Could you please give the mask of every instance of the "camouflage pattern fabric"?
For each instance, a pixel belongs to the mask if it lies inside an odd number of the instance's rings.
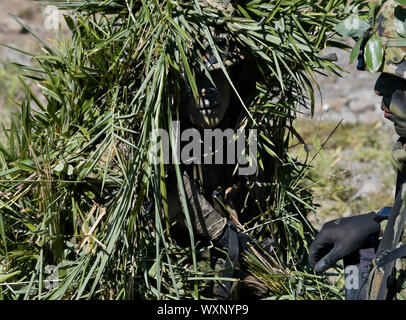
[[[401,172],[406,173],[406,151],[404,145],[406,144],[406,140],[403,138],[401,138],[392,144],[392,157],[395,162],[397,167]]]
[[[381,72],[392,74],[401,78],[406,79],[406,34],[400,34],[400,30],[396,28],[395,21],[395,9],[397,15],[404,15],[406,12],[406,4],[401,4],[392,0],[384,2],[377,15],[376,20],[376,30],[382,41],[385,54]],[[394,298],[397,300],[406,300],[406,262],[399,259],[396,264],[396,294]],[[406,173],[406,159],[405,140],[401,138],[392,145],[392,157],[400,171]]]
[[[406,80],[406,60],[405,62],[406,52],[406,34],[401,35],[399,28],[397,30],[395,23],[395,10],[397,16],[406,13],[406,4],[400,4],[394,0],[384,1],[376,17],[375,24],[377,32],[381,39],[384,47],[384,52],[385,54],[383,63],[380,71],[383,72],[395,75]]]
[[[234,9],[232,5],[232,1],[230,0],[200,0],[199,2],[201,6],[206,7],[211,7],[220,10],[230,13],[234,13]]]
[[[186,199],[194,233],[197,235],[210,240],[216,240],[221,234],[227,223],[227,219],[219,214],[208,201],[200,192],[186,171],[182,170],[182,179],[184,184]],[[186,232],[188,230],[185,216],[182,209],[182,203],[180,193],[177,186],[168,191],[168,203],[169,219],[171,223],[176,223],[180,229]]]
[[[406,263],[405,259],[399,259],[396,261],[395,268],[396,276],[395,289],[395,295],[394,300],[406,300]],[[403,239],[402,245],[406,243],[406,239]],[[404,234],[405,232],[406,230],[404,230]]]

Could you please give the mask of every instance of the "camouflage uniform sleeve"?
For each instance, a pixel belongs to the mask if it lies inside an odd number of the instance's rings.
[[[194,233],[209,240],[216,240],[221,234],[227,223],[227,219],[219,214],[208,201],[199,191],[193,181],[183,169],[181,172],[186,195],[186,199]],[[168,194],[168,204],[169,218],[171,223],[175,222],[178,227],[186,232],[188,230],[184,211],[183,211],[181,198],[178,185],[177,185],[176,181],[172,181]],[[172,177],[171,180],[177,180]]]
[[[406,138],[402,137],[400,137],[397,141],[393,143],[392,148],[392,157],[397,166],[397,167],[401,172],[406,173],[406,148],[405,150],[406,144]]]

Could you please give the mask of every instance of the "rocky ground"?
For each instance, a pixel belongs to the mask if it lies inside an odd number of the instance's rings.
[[[44,12],[46,6],[37,1],[29,0],[0,0],[0,43],[15,47],[24,51],[32,52],[37,50],[39,46],[39,42],[20,24],[15,20],[17,19],[29,28],[42,39],[50,44],[56,36],[52,29],[46,27],[45,21],[48,14]],[[30,63],[30,57],[20,52],[15,51],[5,47],[0,47],[0,61],[5,62],[10,61],[25,64]]]
[[[325,121],[335,121],[342,118],[344,123],[358,124],[356,123],[375,124],[380,121],[384,127],[390,128],[391,124],[384,120],[380,106],[381,102],[381,98],[375,95],[373,90],[375,82],[379,74],[372,74],[369,72],[364,72],[356,70],[356,61],[351,66],[349,63],[349,52],[342,50],[325,49],[326,53],[336,53],[338,59],[336,63],[347,72],[342,72],[342,77],[332,76],[327,77],[321,76],[318,77],[321,87],[323,101],[316,107],[314,119]],[[353,45],[353,40],[347,40],[348,44]]]
[[[322,76],[318,77],[321,87],[322,100],[320,96],[312,119],[309,110],[299,117],[297,124],[298,130],[308,135],[311,145],[313,141],[324,142],[340,121],[343,121],[326,144],[314,165],[318,171],[324,167],[324,174],[328,176],[331,183],[329,187],[320,187],[320,193],[329,195],[320,197],[318,201],[321,207],[320,214],[312,220],[318,228],[325,220],[343,216],[347,216],[378,209],[385,205],[391,205],[394,192],[395,172],[390,153],[390,147],[393,141],[397,139],[392,123],[384,118],[380,108],[381,98],[374,94],[374,84],[379,75],[356,70],[356,62],[349,66],[349,52],[341,50],[336,52],[338,59],[337,64],[345,70],[341,77],[333,76],[326,77]],[[352,40],[348,40],[349,45],[353,45]],[[330,49],[325,52],[330,53],[335,52]],[[313,146],[316,150],[320,144]]]
[[[318,102],[312,119],[307,111],[297,122],[298,131],[302,133],[313,152],[319,151],[319,146],[327,139],[341,119],[342,123],[329,140],[312,164],[316,169],[312,175],[323,180],[313,189],[321,195],[316,199],[320,205],[320,214],[311,218],[315,225],[320,226],[325,219],[356,214],[359,211],[371,210],[391,202],[395,172],[390,160],[390,145],[395,136],[391,123],[384,119],[380,106],[380,98],[374,95],[373,88],[377,75],[372,75],[368,72],[358,72],[354,65],[348,65],[349,53],[339,50],[337,63],[347,71],[341,78],[336,76],[319,77],[323,100]],[[47,42],[51,42],[55,35],[53,31],[48,30],[45,26],[44,6],[35,1],[25,0],[0,0],[0,42],[23,50],[34,51],[39,47],[38,41],[10,16],[8,12],[16,16]],[[13,106],[6,98],[10,96],[18,97],[21,87],[15,75],[16,69],[10,67],[9,62],[15,62],[23,64],[30,64],[30,56],[0,46],[0,117],[4,122]],[[331,53],[332,49],[325,52]]]
[[[36,1],[24,0],[0,0],[0,43],[32,53],[38,53],[39,41],[34,37],[20,24],[15,20],[17,19],[23,24],[27,26],[44,41],[51,43],[55,37],[55,33],[45,27],[44,20],[45,15],[44,10],[45,6]],[[17,63],[25,65],[33,64],[29,56],[23,53],[4,46],[0,46],[0,119],[7,122],[9,115],[15,108],[14,104],[7,99],[12,96],[18,100],[22,95],[22,87],[16,75],[17,69],[10,64]],[[34,85],[33,90],[39,94],[39,90]]]
[[[44,11],[45,6],[37,1],[27,0],[0,0],[0,42],[25,50],[32,50],[38,43],[13,17],[13,16],[26,25],[35,33],[48,42],[50,38],[54,38],[54,33],[46,27],[44,22],[46,15]],[[18,53],[14,53],[3,47],[0,52],[3,60],[10,60],[22,62],[27,62],[27,57]]]

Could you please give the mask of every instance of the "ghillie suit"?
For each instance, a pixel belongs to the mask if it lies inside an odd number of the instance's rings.
[[[252,277],[264,284],[270,296],[302,299],[324,297],[339,297],[339,293],[327,286],[320,289],[321,280],[307,273],[307,243],[314,231],[305,216],[313,208],[310,192],[302,182],[306,178],[307,166],[289,155],[289,144],[293,135],[304,144],[292,125],[299,107],[314,108],[315,72],[337,72],[339,67],[319,54],[326,46],[346,47],[334,39],[333,27],[351,8],[345,0],[331,1],[149,1],[127,0],[93,1],[59,2],[58,6],[73,36],[52,46],[43,40],[41,56],[32,55],[38,66],[21,66],[26,76],[39,83],[45,99],[40,99],[27,87],[27,99],[18,103],[23,111],[6,132],[7,144],[1,147],[0,222],[1,263],[14,283],[29,281],[29,286],[22,289],[26,298],[57,299],[105,298],[114,299],[205,299],[206,289],[220,278],[212,266],[200,266],[199,260],[214,244],[200,240],[188,202],[188,179],[193,179],[196,187],[216,211],[236,212],[246,235],[259,241],[271,236],[279,250],[268,262],[258,255],[243,258]],[[186,167],[178,161],[166,164],[163,152],[156,152],[159,162],[151,162],[150,155],[156,146],[150,136],[158,128],[168,133],[170,154],[177,160],[174,121],[179,120],[184,126],[181,98],[186,86],[197,103],[200,95],[194,72],[199,69],[207,78],[211,73],[204,53],[209,50],[216,61],[216,67],[231,88],[233,105],[241,110],[226,115],[224,119],[236,118],[233,126],[257,130],[257,171],[248,178],[237,181],[234,171],[202,169],[203,182],[199,176],[199,165]],[[255,79],[234,78],[229,74],[227,54],[217,40],[217,33],[227,34],[255,73]],[[184,244],[176,241],[169,200],[180,200],[183,228]],[[46,265],[55,265],[60,272],[55,286],[42,286]],[[5,294],[11,297],[21,294],[8,289]],[[226,209],[221,206],[221,197],[227,202]],[[220,237],[218,230],[210,240]],[[218,171],[229,181],[222,180]],[[227,222],[221,218],[223,229]]]

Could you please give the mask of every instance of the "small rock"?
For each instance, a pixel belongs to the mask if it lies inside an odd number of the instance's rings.
[[[5,12],[4,11],[0,11],[0,32],[5,33],[19,33],[23,29],[22,26],[9,15]]]
[[[375,104],[368,102],[370,101],[365,101],[365,99],[361,100],[362,99],[358,99],[350,102],[349,107],[350,110],[355,113],[372,112],[376,110]]]
[[[338,112],[342,111],[344,107],[346,107],[349,101],[350,100],[346,98],[342,98],[338,97],[339,98],[329,99],[325,102],[328,103],[330,107],[330,109]]]

